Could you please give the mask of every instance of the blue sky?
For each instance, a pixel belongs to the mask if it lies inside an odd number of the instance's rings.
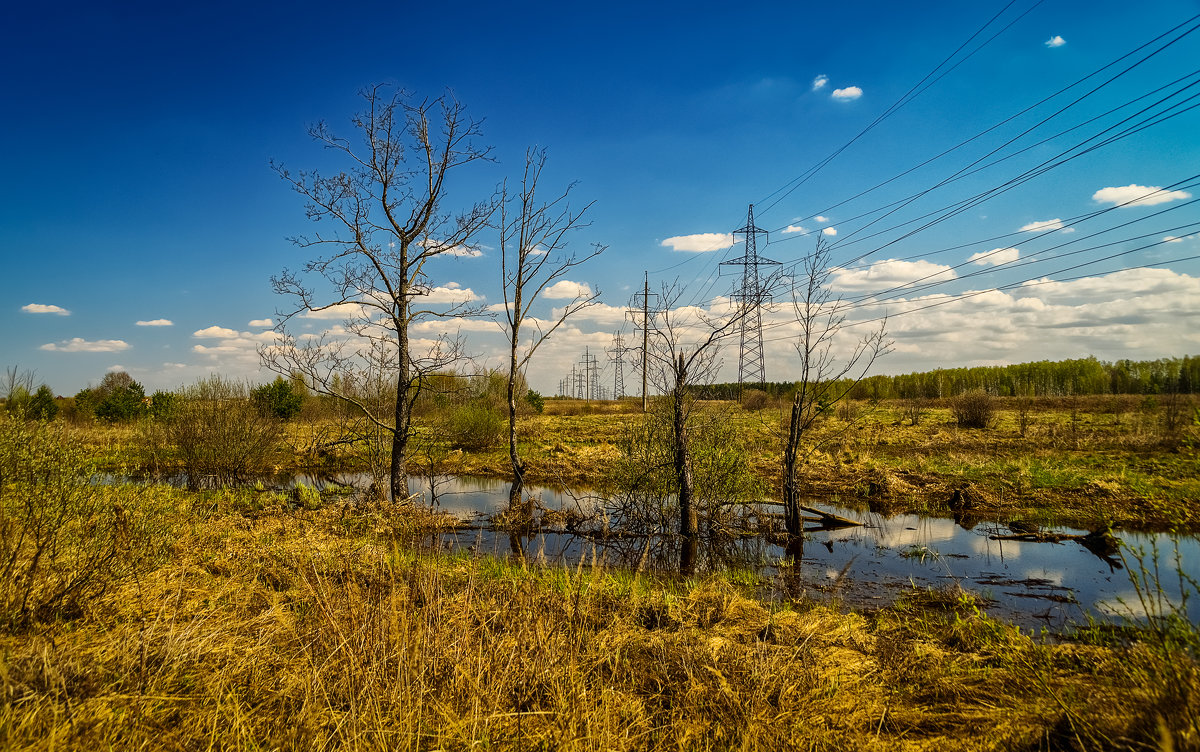
[[[174,388],[214,371],[263,381],[255,351],[288,301],[273,296],[268,278],[312,255],[286,240],[309,229],[301,201],[267,166],[274,159],[294,168],[331,167],[331,157],[306,136],[306,126],[321,119],[347,134],[361,87],[385,81],[433,98],[450,89],[483,124],[497,161],[452,176],[450,206],[486,197],[503,177],[517,175],[527,146],[547,148],[546,189],[576,181],[576,203],[596,202],[577,244],[605,243],[608,251],[570,279],[602,291],[603,303],[562,330],[530,365],[533,386],[552,393],[570,365],[608,345],[645,270],[654,286],[678,280],[684,303],[719,311],[736,278],[714,275],[718,262],[744,253],[724,236],[744,223],[749,202],[771,242],[759,252],[788,266],[810,251],[819,233],[834,245],[834,289],[850,302],[849,323],[887,314],[895,351],[876,368],[884,372],[1083,356],[1147,358],[1200,352],[1200,204],[1200,110],[1187,110],[1200,87],[1200,30],[1117,76],[1172,36],[1097,74],[1098,70],[1182,23],[1176,36],[1200,22],[1197,2],[1017,2],[866,4],[839,7],[802,4],[454,4],[253,4],[65,3],[44,11],[27,4],[8,11],[0,52],[5,78],[0,158],[0,365],[32,369],[59,393],[70,394],[119,367],[152,388]],[[919,217],[996,188],[1080,144],[1093,145],[1127,125],[1149,125],[907,237]],[[498,259],[485,248],[481,257],[440,260],[432,281],[469,290],[483,303],[499,302]],[[767,378],[781,381],[792,374],[787,310],[766,313]],[[498,366],[499,343],[487,321],[463,324],[476,365]],[[929,189],[969,165],[1001,162],[933,190],[881,219],[879,209]],[[972,142],[863,196],[845,201],[992,127]],[[865,132],[931,72],[938,79]],[[728,347],[722,378],[736,378],[737,348]],[[1026,113],[1021,111],[1092,73],[1093,77]],[[801,184],[794,181],[845,145],[845,149]],[[297,325],[315,333],[335,323],[310,319]]]

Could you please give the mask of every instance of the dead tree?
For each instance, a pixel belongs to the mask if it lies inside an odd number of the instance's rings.
[[[664,287],[660,296],[661,308],[652,314],[647,324],[650,342],[648,357],[653,364],[654,380],[668,398],[670,453],[680,520],[679,532],[684,541],[682,569],[691,570],[699,532],[699,518],[696,506],[691,448],[692,444],[691,430],[696,403],[695,387],[711,381],[717,373],[719,347],[725,338],[739,331],[738,327],[751,308],[745,305],[731,305],[727,312],[717,313],[694,306],[682,306],[682,290],[676,285]],[[763,286],[764,297],[773,288],[772,284]]]
[[[890,351],[891,343],[886,336],[886,318],[877,328],[862,336],[846,355],[840,356],[834,349],[835,342],[846,326],[847,306],[829,290],[830,251],[823,238],[819,238],[814,252],[803,260],[799,275],[792,280],[791,290],[793,311],[798,329],[793,344],[799,361],[800,371],[796,393],[792,401],[784,442],[783,461],[783,500],[785,508],[785,523],[789,537],[803,535],[803,507],[801,503],[800,468],[817,445],[810,441],[814,426],[823,413],[845,398],[857,383],[862,380],[878,358]]]
[[[298,246],[320,252],[297,271],[287,269],[271,280],[276,293],[292,299],[294,306],[281,312],[276,343],[260,349],[262,365],[282,375],[302,374],[309,389],[353,404],[370,423],[391,436],[389,484],[393,500],[408,497],[407,447],[413,432],[412,409],[426,374],[447,367],[458,353],[453,343],[413,341],[409,333],[414,324],[434,318],[459,316],[477,312],[469,295],[460,290],[435,286],[427,276],[427,262],[439,256],[472,249],[478,233],[488,224],[496,206],[493,197],[452,216],[443,206],[450,172],[489,157],[489,149],[475,145],[480,126],[450,94],[424,101],[380,84],[362,92],[366,107],[352,118],[357,140],[340,137],[323,121],[308,130],[313,139],[346,162],[346,170],[333,174],[291,171],[278,163],[271,166],[306,200],[306,214],[323,229],[293,239]],[[342,387],[344,374],[360,369],[366,351],[382,354],[395,395],[381,405]],[[342,328],[315,340],[296,336],[286,328],[295,318],[306,316],[341,318]]]
[[[509,505],[515,509],[520,500],[526,466],[518,451],[516,425],[518,399],[517,388],[534,353],[570,316],[596,303],[600,292],[585,285],[576,285],[566,304],[544,319],[530,315],[535,302],[551,286],[572,283],[564,278],[570,271],[603,252],[604,246],[594,245],[580,256],[567,250],[569,235],[587,226],[583,219],[591,203],[575,211],[567,204],[572,185],[547,202],[537,197],[537,187],[546,159],[545,150],[532,149],[526,152],[524,170],[519,188],[510,195],[507,185],[503,188],[499,208],[499,241],[504,301],[504,317],[501,323],[508,340],[509,356],[507,385],[509,454],[513,476]],[[530,331],[529,338],[522,344],[523,330]]]

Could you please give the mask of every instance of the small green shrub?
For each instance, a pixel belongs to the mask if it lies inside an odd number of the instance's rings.
[[[543,414],[545,407],[545,401],[542,395],[538,392],[532,389],[529,389],[526,394],[525,401],[533,410],[536,414]]]
[[[173,416],[178,405],[179,400],[176,394],[168,391],[158,390],[150,397],[150,413],[153,418],[157,420],[168,420]]]
[[[42,421],[51,421],[57,416],[59,409],[53,393],[47,385],[42,384],[29,401],[26,414],[27,418]]]
[[[259,411],[265,415],[283,420],[289,420],[299,415],[303,406],[303,394],[298,391],[292,382],[281,377],[277,377],[273,382],[257,387],[250,392],[251,401]]]
[[[965,392],[952,400],[952,411],[957,423],[960,428],[967,428],[984,429],[990,426],[995,416],[995,409],[994,398],[982,390],[976,389]]]
[[[454,408],[450,411],[447,421],[447,434],[451,447],[468,451],[488,451],[501,445],[504,440],[506,421],[499,413],[488,405],[476,402]]]

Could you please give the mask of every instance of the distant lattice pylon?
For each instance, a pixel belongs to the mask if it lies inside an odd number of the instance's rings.
[[[742,277],[740,285],[734,295],[739,304],[740,328],[740,345],[738,381],[739,385],[765,383],[765,360],[763,347],[761,306],[766,296],[766,289],[759,271],[760,266],[779,265],[779,262],[759,256],[757,249],[759,235],[767,236],[767,231],[756,226],[754,221],[753,204],[749,204],[746,226],[734,231],[734,235],[743,235],[745,239],[745,253],[741,257],[722,262],[722,266],[742,266]]]
[[[625,395],[624,374],[625,366],[623,357],[625,353],[637,349],[625,346],[621,333],[616,331],[613,336],[613,345],[605,351],[614,365],[613,399],[622,399]]]

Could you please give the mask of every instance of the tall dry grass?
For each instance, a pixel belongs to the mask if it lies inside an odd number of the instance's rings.
[[[1121,648],[1041,645],[952,598],[856,616],[820,606],[761,602],[719,579],[675,581],[589,567],[538,569],[488,558],[459,557],[409,547],[394,535],[404,525],[352,508],[292,509],[277,497],[275,509],[244,516],[244,492],[195,495],[163,489],[178,512],[170,562],[98,597],[77,619],[0,637],[0,747],[7,749],[827,749],[1037,749],[1148,741],[1157,733],[1152,696],[1121,684]],[[1177,749],[1196,743],[1180,737]]]

